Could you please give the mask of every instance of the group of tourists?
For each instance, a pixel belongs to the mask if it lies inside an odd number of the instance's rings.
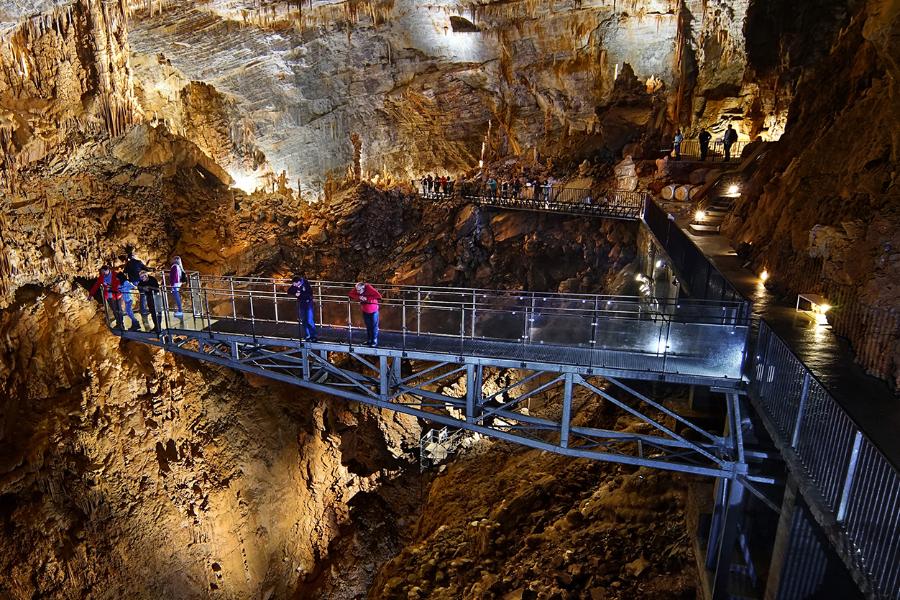
[[[731,158],[731,148],[738,140],[738,134],[731,124],[728,124],[721,140],[724,151],[723,162],[729,162]],[[705,127],[701,129],[697,137],[700,150],[700,162],[706,161],[709,151],[709,146],[712,136]],[[673,156],[675,160],[680,160],[681,156],[681,148],[684,141],[684,137],[680,129],[676,129],[673,141]]]
[[[485,196],[493,198],[541,200],[548,202],[555,200],[559,192],[558,181],[552,176],[547,181],[536,177],[530,180],[526,180],[516,177],[509,180],[490,177],[485,185]]]
[[[157,333],[161,330],[161,315],[163,304],[160,295],[160,285],[157,279],[151,275],[151,270],[130,250],[122,271],[117,271],[108,265],[102,265],[98,278],[89,292],[91,297],[102,288],[102,297],[111,315],[115,318],[117,328],[125,329],[124,316],[128,316],[132,322],[129,331],[142,331],[142,326],[134,313],[135,309],[145,318],[149,315],[154,323],[150,332]],[[178,319],[183,319],[183,308],[179,290],[187,279],[180,256],[174,256],[169,272],[169,282],[177,308],[174,316]]]
[[[92,298],[99,290],[110,315],[114,318],[116,329],[125,329],[124,317],[128,316],[132,322],[129,331],[142,331],[142,324],[135,316],[136,310],[144,317],[151,316],[154,327],[147,331],[158,334],[162,330],[161,315],[164,305],[162,301],[160,283],[151,273],[150,269],[138,258],[133,251],[129,251],[123,270],[117,271],[108,265],[102,265],[97,279],[89,293]],[[301,274],[293,277],[287,295],[296,298],[301,340],[313,342],[318,341],[318,332],[314,322],[315,301],[312,286],[305,276]],[[375,288],[365,282],[360,282],[349,292],[348,297],[359,303],[367,333],[366,345],[374,347],[378,344],[379,322],[379,301],[383,297]],[[187,279],[181,257],[175,256],[170,267],[168,284],[177,309],[173,314],[176,319],[183,320],[183,307],[180,291]]]
[[[425,197],[449,196],[452,195],[454,182],[449,178],[445,176],[438,177],[430,174],[421,179],[422,192]]]

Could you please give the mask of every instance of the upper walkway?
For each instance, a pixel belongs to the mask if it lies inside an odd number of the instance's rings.
[[[482,205],[508,209],[558,213],[574,215],[640,221],[645,205],[650,196],[643,192],[634,192],[618,190],[598,190],[568,188],[556,186],[528,187],[517,190],[512,189],[498,190],[485,185],[460,185],[460,194],[462,198]]]

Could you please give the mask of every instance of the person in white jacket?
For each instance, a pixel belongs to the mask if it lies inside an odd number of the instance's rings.
[[[180,288],[186,279],[186,273],[183,268],[182,259],[178,256],[174,256],[172,264],[170,268],[169,279],[169,283],[172,288],[172,293],[177,305],[177,310],[174,315],[178,319],[183,318],[183,309],[179,291]]]

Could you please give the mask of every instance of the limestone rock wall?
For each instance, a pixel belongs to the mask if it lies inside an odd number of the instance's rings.
[[[867,2],[864,7],[858,4],[850,25],[831,41],[830,52],[798,86],[786,135],[770,153],[727,221],[724,230],[737,242],[752,244],[746,251],[754,269],[769,269],[771,286],[788,297],[799,292],[819,292],[836,307],[828,314],[836,333],[849,337],[859,355],[859,360],[873,375],[887,379],[895,388],[900,382],[900,358],[897,280],[898,214],[900,199],[894,177],[898,169],[897,142],[897,65],[898,48],[893,38],[883,35],[898,19],[897,7],[882,2]]]
[[[379,487],[398,477],[403,444],[415,443],[414,424],[399,416],[380,416],[364,407],[349,408],[345,403],[175,357],[146,345],[124,342],[109,333],[84,291],[62,284],[51,289],[32,286],[19,291],[17,302],[0,316],[3,345],[0,354],[0,390],[2,418],[0,481],[0,520],[3,524],[0,589],[9,598],[67,598],[80,593],[102,598],[286,597],[315,577],[326,559],[339,568],[349,559],[358,562],[348,573],[389,558],[395,552],[388,537],[350,557],[331,557],[331,542],[354,531],[352,498],[359,493],[379,497]],[[381,522],[394,527],[404,519],[390,509],[410,502],[390,491],[382,500]],[[368,578],[356,576],[364,590]]]
[[[544,5],[520,2],[464,7],[448,2],[425,6],[409,3],[304,6],[274,5],[265,11],[235,11],[215,4],[193,7],[174,3],[152,18],[138,12],[131,36],[133,48],[151,57],[162,51],[167,62],[184,73],[187,80],[201,80],[236,99],[246,112],[257,142],[270,161],[269,169],[276,175],[286,170],[289,180],[317,189],[323,188],[326,172],[343,173],[351,161],[350,133],[362,136],[362,170],[408,179],[432,171],[455,174],[475,165],[483,157],[482,144],[490,126],[496,137],[490,144],[499,155],[528,153],[565,135],[599,129],[595,106],[610,91],[617,71],[628,62],[642,81],[652,76],[672,87],[677,79],[671,51],[677,32],[677,3],[670,0],[637,3],[555,2]],[[472,27],[457,32],[449,18],[465,19]]]
[[[100,129],[115,135],[123,132],[139,119],[139,110],[132,93],[131,71],[128,65],[129,46],[124,5],[106,3],[99,0],[83,0],[36,16],[30,16],[17,26],[6,31],[0,54],[0,161],[3,165],[3,186],[11,192],[17,186],[17,171],[23,166],[70,145],[69,136],[74,128]]]

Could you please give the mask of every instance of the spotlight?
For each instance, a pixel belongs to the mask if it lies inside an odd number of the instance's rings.
[[[766,281],[768,279],[769,275],[768,271],[766,270],[764,270],[759,276],[762,281]]]
[[[739,186],[735,185],[731,185],[733,186],[730,186],[729,191],[730,194],[735,194],[739,192]]]
[[[661,259],[656,262],[656,267],[658,268],[662,268],[664,265],[663,259],[662,261]]]
[[[697,211],[695,215],[696,222],[697,221],[702,221],[705,217],[706,215],[704,211]]]

